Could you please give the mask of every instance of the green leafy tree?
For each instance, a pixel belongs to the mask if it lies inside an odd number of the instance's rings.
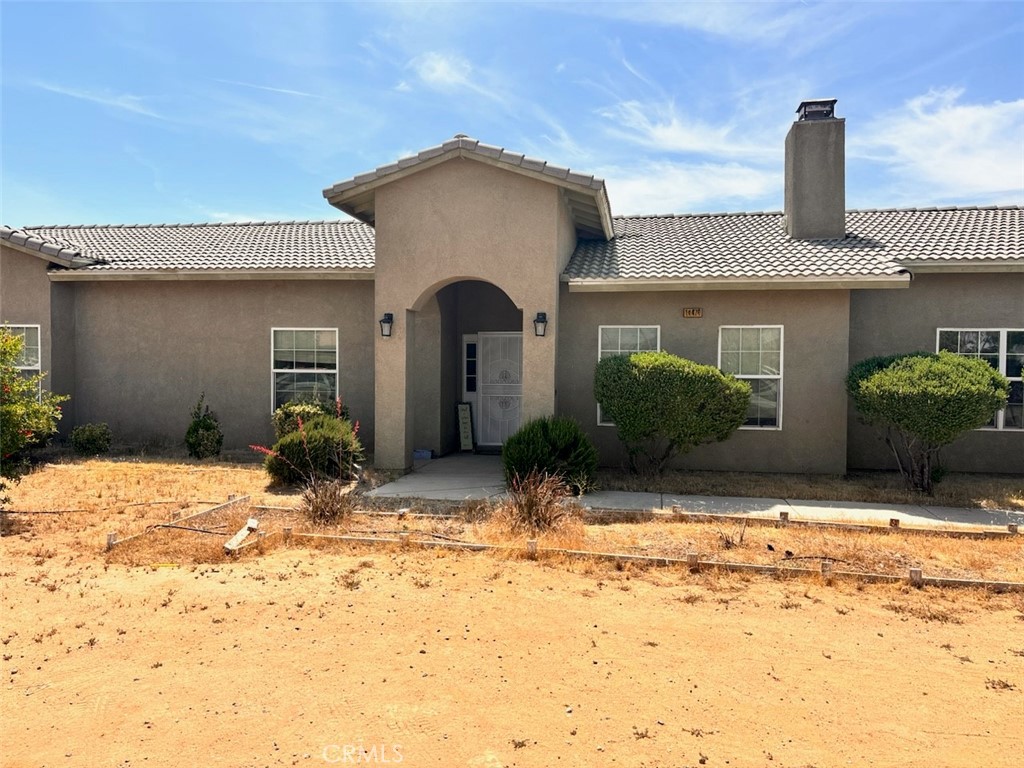
[[[630,471],[635,472],[661,473],[670,459],[705,443],[725,440],[744,422],[751,395],[750,385],[714,368],[663,352],[641,352],[626,356],[612,356],[598,362],[595,372],[595,394],[604,415],[615,423],[619,437],[627,449]]]
[[[852,367],[847,378],[847,389],[865,421],[884,430],[886,443],[894,454],[898,468],[910,488],[931,494],[938,467],[939,450],[966,432],[986,425],[998,410],[1006,406],[1010,383],[984,360],[965,357],[942,351],[935,355],[918,353],[865,360]]]
[[[57,432],[57,423],[61,417],[60,403],[69,398],[41,389],[43,374],[27,375],[16,366],[21,356],[24,344],[23,338],[0,326],[0,508],[8,502],[6,494],[10,482],[16,482],[25,470],[29,451],[43,444]]]

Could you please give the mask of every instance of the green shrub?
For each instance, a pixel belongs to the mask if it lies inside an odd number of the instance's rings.
[[[75,452],[81,455],[92,456],[107,453],[112,445],[112,433],[107,423],[91,423],[77,426],[73,429],[70,435],[70,442]]]
[[[598,455],[593,443],[575,420],[564,417],[549,416],[533,420],[527,423],[506,440],[502,449],[502,461],[506,481],[510,486],[515,478],[524,478],[530,473],[536,471],[559,477],[577,495],[591,489],[598,462]]]
[[[630,355],[612,356],[599,361],[595,371],[594,390],[604,415],[615,423],[619,437],[627,449],[630,470],[661,473],[671,458],[700,444],[727,439],[745,420],[751,394],[750,384],[723,373],[713,366],[702,365],[664,352],[640,352]]]
[[[357,464],[363,457],[362,449],[352,422],[332,416],[320,415],[304,422],[301,429],[284,435],[270,450],[262,449],[266,455],[265,468],[276,484],[309,484],[317,479],[349,479],[355,476]]]
[[[44,375],[27,376],[17,366],[24,347],[24,338],[0,325],[0,509],[7,501],[8,480],[16,482],[26,468],[29,451],[45,444],[57,431],[57,423],[61,417],[60,403],[69,398],[40,388]]]
[[[881,370],[885,369],[894,363],[908,357],[932,357],[932,353],[922,352],[911,352],[891,355],[871,357],[858,362],[851,366],[845,381],[847,391],[852,397],[855,406],[866,422],[870,418],[868,414],[863,412],[859,399],[859,392],[860,382]]]
[[[998,410],[1005,406],[1009,392],[1009,381],[983,360],[964,357],[943,351],[937,354],[898,356],[889,364],[872,369],[865,361],[854,366],[847,380],[847,386],[857,408],[868,422],[884,429],[886,442],[895,456],[899,470],[911,488],[932,494],[934,478],[942,476],[937,461],[940,449],[968,431],[986,425]]]
[[[220,429],[218,419],[210,410],[208,406],[204,406],[205,394],[203,392],[192,412],[192,419],[186,433],[185,442],[190,456],[199,459],[203,459],[219,455],[223,442],[223,434]]]
[[[304,422],[320,415],[334,416],[349,421],[349,413],[347,407],[341,404],[340,397],[332,401],[313,398],[304,398],[287,402],[276,409],[273,414],[272,421],[276,439],[280,439],[289,433],[298,431],[300,418]]]

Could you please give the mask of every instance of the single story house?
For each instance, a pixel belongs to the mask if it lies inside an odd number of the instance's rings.
[[[527,418],[556,413],[575,417],[592,437],[606,465],[622,461],[621,448],[593,398],[593,365],[602,356],[659,348],[749,379],[755,391],[746,425],[725,442],[703,446],[678,461],[682,467],[777,472],[843,473],[849,469],[893,466],[880,435],[860,424],[843,387],[849,364],[872,355],[942,349],[984,358],[1013,381],[1010,402],[989,427],[967,434],[944,453],[949,469],[1024,474],[1024,209],[1018,206],[881,210],[845,210],[845,120],[834,116],[834,100],[803,102],[785,141],[785,212],[614,217],[604,180],[462,136],[329,187],[323,196],[352,219],[328,221],[0,228],[0,320],[26,337],[25,369],[47,372],[49,388],[70,395],[62,428],[104,420],[121,442],[179,444],[200,392],[219,416],[229,450],[272,441],[270,414],[277,405],[299,395],[341,395],[380,467],[407,468],[416,448],[443,454],[460,449],[457,403],[470,403],[476,445],[497,448]]]

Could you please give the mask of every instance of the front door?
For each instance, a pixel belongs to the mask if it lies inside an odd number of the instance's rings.
[[[522,392],[522,332],[505,332],[483,333],[478,334],[477,350],[478,440],[480,445],[499,446],[519,428],[521,420]]]

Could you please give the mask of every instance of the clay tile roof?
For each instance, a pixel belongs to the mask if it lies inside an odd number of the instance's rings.
[[[409,156],[339,182],[323,190],[322,194],[331,204],[350,215],[371,225],[375,223],[374,203],[370,199],[376,187],[386,182],[393,174],[420,166],[428,167],[437,158],[458,156],[484,160],[544,177],[580,194],[582,212],[588,215],[582,218],[596,218],[601,220],[600,228],[577,220],[577,231],[584,237],[608,235],[606,227],[611,217],[604,179],[588,174],[580,173],[500,147],[483,143],[476,139],[459,134],[453,138]],[[590,205],[582,201],[587,199],[594,199]]]
[[[307,221],[303,222],[279,222],[31,227],[21,231],[40,241],[62,242],[91,261],[79,270],[89,272],[174,270],[178,271],[273,270],[373,270],[375,244],[373,230],[363,223],[350,221]]]
[[[833,240],[792,240],[785,234],[783,213],[693,214],[689,215],[615,217],[614,222],[615,237],[612,241],[580,240],[564,274],[568,280],[624,280],[823,277],[832,278],[897,275],[903,267],[926,263],[960,263],[973,264],[1024,260],[1024,207],[980,208],[857,210],[847,212],[847,237]]]
[[[80,246],[63,237],[58,237],[33,229],[16,229],[5,226],[0,226],[0,239],[23,250],[34,251],[51,261],[70,267],[82,266],[96,263],[97,260],[84,255]]]

